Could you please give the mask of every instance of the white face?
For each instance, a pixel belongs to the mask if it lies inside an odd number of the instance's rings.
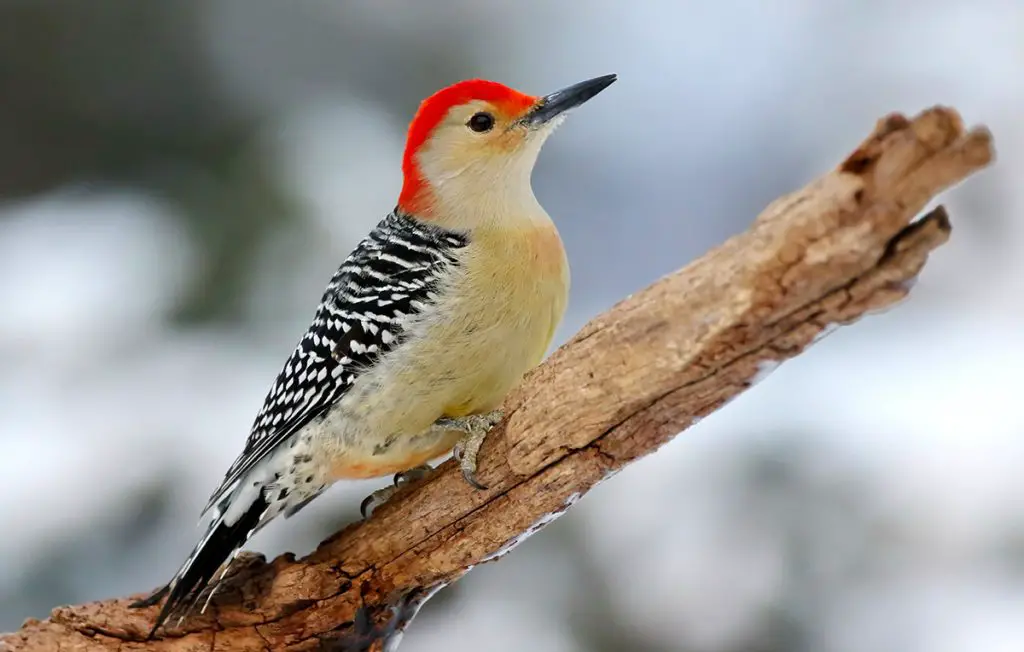
[[[420,169],[440,205],[455,211],[461,206],[472,206],[498,212],[539,208],[532,191],[530,177],[542,146],[548,137],[565,117],[561,115],[542,125],[531,127],[520,121],[521,115],[508,115],[487,102],[475,101],[453,107],[435,129],[417,157]]]

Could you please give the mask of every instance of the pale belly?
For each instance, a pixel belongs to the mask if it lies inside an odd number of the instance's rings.
[[[316,458],[332,462],[323,470],[329,481],[345,478],[364,478],[388,475],[416,467],[451,450],[461,433],[430,428],[437,419],[483,413],[497,408],[526,372],[541,361],[565,309],[567,284],[559,277],[505,286],[501,297],[482,301],[473,291],[459,293],[463,298],[459,303],[447,303],[444,313],[436,311],[410,327],[408,340],[390,353],[386,362],[360,376],[352,388],[316,428],[315,445],[324,452]],[[491,310],[480,312],[480,305],[491,305]],[[480,285],[493,288],[493,280]]]

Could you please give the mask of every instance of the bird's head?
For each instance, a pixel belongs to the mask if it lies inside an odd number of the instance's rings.
[[[544,96],[530,96],[496,82],[476,79],[459,82],[440,90],[423,101],[409,127],[402,168],[404,179],[398,206],[407,213],[429,218],[434,211],[461,204],[469,199],[486,199],[494,203],[510,203],[526,197],[532,200],[530,176],[542,144],[564,117],[566,111],[584,103],[615,81],[616,75],[607,75],[576,84]]]

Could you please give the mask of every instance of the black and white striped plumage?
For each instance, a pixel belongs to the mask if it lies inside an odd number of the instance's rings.
[[[168,585],[137,606],[151,605],[169,593],[153,629],[153,633],[168,617],[187,613],[223,562],[231,558],[252,534],[278,514],[292,515],[327,487],[323,483],[297,484],[284,478],[292,461],[302,462],[302,450],[284,451],[296,457],[274,458],[284,449],[295,448],[301,430],[324,416],[352,386],[356,379],[403,342],[403,324],[437,300],[438,285],[447,269],[458,263],[453,253],[469,244],[466,235],[425,224],[396,210],[379,223],[341,265],[326,288],[311,325],[276,378],[254,423],[244,448],[202,512],[212,511],[212,521],[201,541]]]

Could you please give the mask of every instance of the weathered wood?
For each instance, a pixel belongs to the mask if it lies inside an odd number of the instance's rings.
[[[405,626],[428,594],[460,577],[475,565],[499,556],[571,505],[581,495],[629,462],[649,453],[747,388],[762,372],[802,351],[832,324],[845,324],[904,298],[932,250],[946,241],[951,227],[941,206],[918,221],[912,221],[938,193],[987,165],[994,157],[991,135],[984,127],[967,131],[953,109],[935,107],[911,119],[894,114],[880,121],[872,135],[835,170],[769,205],[749,229],[694,262],[623,301],[594,320],[531,374],[506,402],[507,418],[490,435],[481,455],[480,478],[490,489],[471,490],[448,462],[436,474],[403,491],[365,523],[350,525],[301,561],[285,555],[268,564],[258,556],[245,556],[207,613],[144,643],[155,610],[127,610],[128,598],[55,609],[47,621],[28,620],[19,631],[0,638],[0,648],[13,652],[212,651],[357,649],[356,640],[381,639]],[[354,626],[358,610],[365,605],[366,626]]]

